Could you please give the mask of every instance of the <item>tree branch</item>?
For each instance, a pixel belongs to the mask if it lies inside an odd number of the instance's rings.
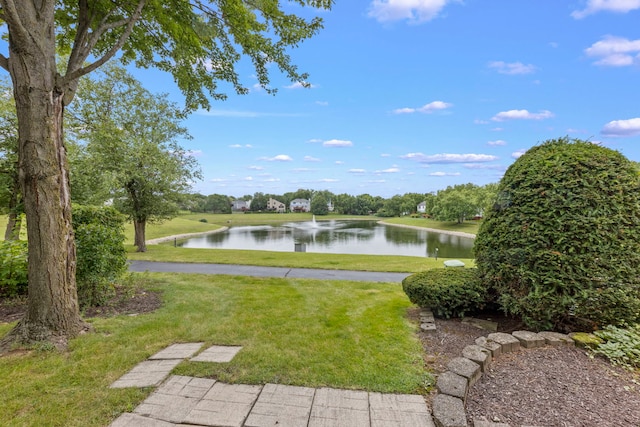
[[[105,22],[107,17],[103,19],[99,27],[89,36],[91,40],[84,46],[74,46],[73,50],[83,49],[75,55],[73,55],[75,63],[69,63],[67,74],[63,78],[61,83],[65,86],[71,82],[95,70],[112,58],[122,47],[130,35],[134,26],[140,18],[143,9],[147,0],[139,0],[136,8],[128,19],[124,19],[113,23],[109,23]],[[94,62],[84,67],[80,66],[87,58],[91,50],[99,40],[100,36],[109,30],[127,24],[118,41],[100,58]]]

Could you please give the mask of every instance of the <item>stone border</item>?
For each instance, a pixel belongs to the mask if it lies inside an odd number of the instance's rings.
[[[481,337],[475,340],[475,344],[466,346],[462,352],[462,356],[452,359],[447,366],[448,370],[438,376],[436,386],[438,393],[432,401],[433,419],[437,427],[468,427],[465,406],[469,388],[475,384],[488,369],[493,359],[497,358],[500,354],[517,351],[521,348],[527,349],[541,347],[546,345],[555,346],[565,345],[574,346],[576,342],[568,335],[548,331],[537,333],[522,330],[510,334],[499,332],[491,333],[486,337]],[[509,426],[506,424],[497,424],[483,420],[473,420],[474,427]]]

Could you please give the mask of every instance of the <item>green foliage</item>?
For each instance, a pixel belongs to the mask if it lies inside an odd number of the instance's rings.
[[[595,354],[599,354],[607,358],[614,364],[624,366],[628,368],[640,368],[640,324],[626,328],[620,328],[613,326],[608,326],[601,330],[593,332],[595,335],[605,341],[599,344],[593,351]]]
[[[26,295],[28,286],[27,273],[27,242],[19,240],[10,240],[6,241],[0,241],[0,297],[13,297],[21,295]]]
[[[329,199],[321,192],[314,195],[311,201],[310,208],[312,214],[317,215],[326,215],[329,213],[328,206]]]
[[[79,303],[81,307],[101,305],[113,294],[113,284],[126,270],[126,264],[127,258],[124,246],[124,217],[113,208],[107,207],[74,206],[73,221],[77,251],[77,264],[76,277]]]
[[[417,273],[407,277],[402,282],[403,288],[412,303],[424,308],[430,308],[435,315],[448,318],[452,317],[463,317],[466,313],[475,311],[484,308],[487,301],[487,297],[485,289],[477,279],[477,272],[475,268],[468,269],[464,268],[440,268]]]
[[[199,222],[206,223],[208,222],[206,218],[203,218],[199,220]]]
[[[581,329],[609,324],[620,325],[637,322],[640,318],[640,204],[638,200],[640,181],[633,164],[618,152],[584,141],[563,138],[548,141],[529,150],[508,169],[499,185],[497,201],[482,224],[475,242],[476,261],[482,282],[497,292],[499,303],[506,312],[522,316],[524,322],[532,329]]]

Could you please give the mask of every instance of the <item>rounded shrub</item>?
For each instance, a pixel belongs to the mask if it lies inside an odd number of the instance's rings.
[[[411,275],[405,278],[402,283],[404,290],[411,302],[423,308],[430,308],[435,316],[448,318],[453,317],[462,317],[467,313],[482,309],[486,303],[486,294],[485,289],[477,279],[476,268],[442,268],[429,270]]]
[[[499,185],[496,203],[485,218],[476,238],[474,248],[480,280],[497,296],[497,301],[507,313],[520,315],[528,328],[570,330],[599,327],[603,325],[622,325],[640,321],[640,179],[634,164],[616,151],[584,141],[562,138],[547,141],[529,150],[507,170]]]

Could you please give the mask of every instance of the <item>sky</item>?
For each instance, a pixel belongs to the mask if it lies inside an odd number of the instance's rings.
[[[337,0],[331,11],[318,11],[325,23],[323,31],[290,52],[293,62],[309,76],[307,89],[272,69],[271,87],[279,89],[275,97],[260,89],[249,63],[238,67],[243,84],[251,89],[248,95],[237,95],[230,90],[226,101],[213,101],[210,109],[195,112],[184,122],[193,138],[180,144],[197,156],[204,177],[192,189],[202,194],[223,194],[236,197],[254,193],[281,194],[299,189],[328,190],[336,194],[369,194],[387,198],[396,194],[436,192],[452,185],[471,183],[482,185],[499,181],[507,168],[526,150],[549,139],[568,137],[588,140],[618,151],[633,161],[640,161],[640,0]],[[170,75],[141,69],[133,73],[152,92],[167,92],[177,103],[183,100]]]

